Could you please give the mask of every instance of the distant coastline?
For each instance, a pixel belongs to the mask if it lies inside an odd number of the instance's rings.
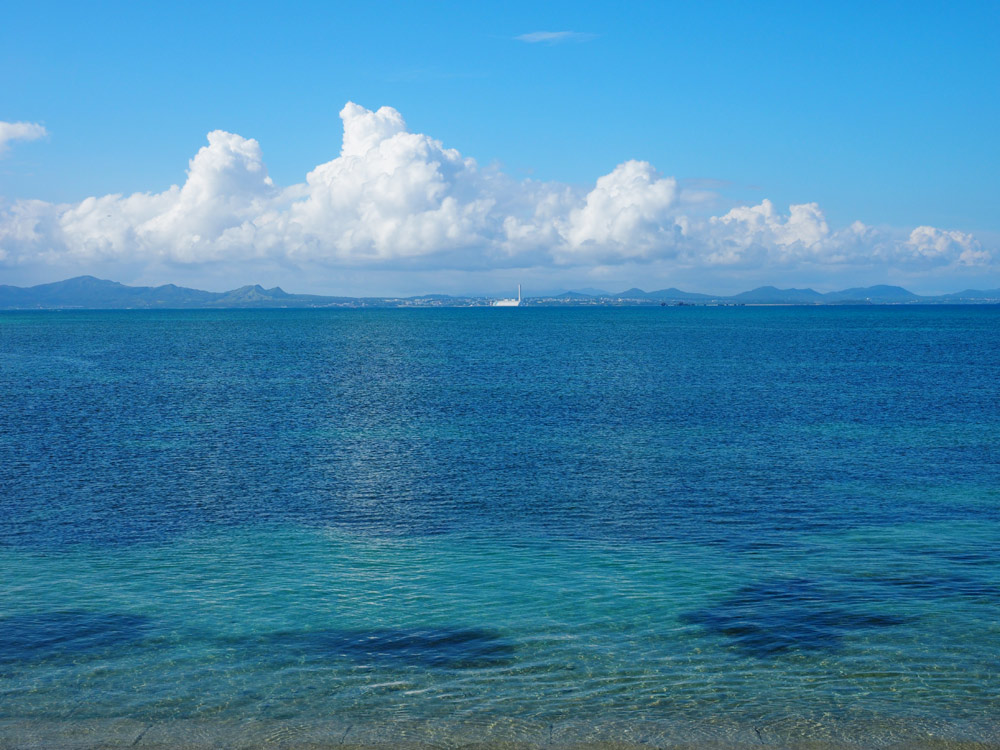
[[[227,292],[211,292],[168,284],[155,287],[135,287],[90,276],[81,276],[62,281],[28,287],[0,285],[0,310],[89,309],[200,309],[418,307],[486,307],[492,304],[494,297],[432,294],[404,297],[358,297],[293,294],[276,287],[266,289],[259,285],[241,287]],[[688,292],[673,288],[649,292],[634,288],[617,293],[589,290],[585,292],[569,291],[560,294],[524,297],[521,306],[663,306],[800,305],[1000,304],[1000,290],[968,290],[936,296],[917,295],[899,286],[878,285],[824,293],[809,289],[782,289],[766,286],[733,295],[716,295]]]

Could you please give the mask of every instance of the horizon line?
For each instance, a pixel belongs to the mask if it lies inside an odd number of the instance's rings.
[[[823,297],[851,292],[890,291],[913,298],[931,300],[963,294],[969,292],[983,294],[996,293],[996,298],[1000,300],[1000,289],[977,289],[969,287],[964,289],[936,294],[919,294],[896,284],[875,284],[867,286],[854,286],[821,292],[811,287],[778,287],[772,284],[764,284],[740,292],[725,294],[685,290],[675,287],[647,290],[634,286],[619,292],[601,290],[585,291],[564,287],[562,292],[546,291],[534,295],[525,294],[524,299],[551,299],[567,295],[576,295],[596,299],[638,299],[638,297],[623,296],[630,293],[645,295],[660,295],[666,293],[675,293],[700,297],[708,300],[730,300],[761,292],[812,295]],[[431,297],[457,299],[482,300],[498,299],[500,293],[478,293],[470,292],[458,293],[426,292],[415,294],[350,294],[289,292],[277,285],[268,289],[259,283],[242,285],[238,287],[217,291],[184,286],[171,282],[154,285],[133,285],[86,274],[49,282],[43,282],[29,286],[18,286],[0,283],[0,290],[4,289],[25,291],[85,280],[118,286],[127,289],[153,290],[169,288],[222,296],[246,290],[260,290],[264,292],[275,292],[295,298],[318,298],[368,300],[411,300]],[[867,301],[859,297],[858,302]]]

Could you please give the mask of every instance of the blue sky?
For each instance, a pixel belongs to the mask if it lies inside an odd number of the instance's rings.
[[[768,282],[828,289],[858,283],[900,283],[920,291],[1000,286],[1000,147],[995,133],[1000,117],[1000,3],[769,3],[500,3],[257,3],[31,3],[8,7],[0,33],[0,122],[41,125],[44,137],[8,136],[0,166],[0,283],[37,283],[87,271],[132,283],[182,282],[222,289],[232,281],[274,281],[299,291],[388,293],[507,289],[519,279],[537,287],[675,286],[723,292]],[[345,184],[346,163],[327,171],[324,196],[294,191],[312,170],[340,156],[347,102],[373,112],[389,106],[406,121],[382,135],[419,134],[476,162],[474,175],[465,166],[399,200],[385,183],[422,153],[430,166],[442,160],[421,150],[374,162],[362,152],[368,181]],[[273,190],[218,171],[232,167],[228,140],[203,160],[211,193],[175,206],[164,192],[191,179],[192,160],[216,129],[255,141],[260,152],[237,158],[244,172],[269,174]],[[101,222],[121,224],[112,238],[69,209],[95,196],[162,195],[155,207],[101,203]],[[348,188],[359,197],[331,223],[322,203]],[[222,205],[218,216],[190,217],[184,205]],[[287,207],[313,199],[310,223]],[[798,216],[788,207],[813,205],[820,211]],[[289,222],[306,228],[290,239]]]

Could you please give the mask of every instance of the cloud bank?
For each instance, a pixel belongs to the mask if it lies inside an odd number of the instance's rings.
[[[271,181],[258,141],[217,130],[189,162],[186,182],[161,192],[105,195],[66,205],[19,199],[0,212],[0,270],[38,266],[61,269],[130,268],[132,279],[146,266],[196,268],[214,264],[305,269],[455,271],[502,269],[574,269],[653,265],[660,271],[703,269],[806,270],[831,273],[875,267],[925,272],[991,266],[995,256],[970,234],[924,226],[898,232],[856,223],[831,229],[817,203],[802,203],[782,211],[770,202],[712,211],[721,199],[710,192],[687,190],[645,161],[626,161],[588,187],[514,179],[495,169],[484,167],[427,135],[409,132],[400,113],[388,106],[372,111],[350,102],[341,111],[344,133],[340,155],[308,172],[303,183],[282,187]]]
[[[16,140],[25,140],[27,141],[39,139],[47,135],[46,129],[41,125],[35,123],[23,122],[8,122],[0,121],[0,158],[6,153],[9,143]]]

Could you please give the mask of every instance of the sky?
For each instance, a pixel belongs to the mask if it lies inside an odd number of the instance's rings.
[[[38,0],[5,7],[0,40],[0,284],[29,285],[89,274],[130,284],[176,283],[219,291],[254,282],[298,292],[339,294],[510,293],[521,283],[526,294],[575,289],[668,288],[729,294],[765,284],[830,290],[890,282],[924,294],[1000,287],[1000,3],[692,3],[520,2],[54,3]]]

